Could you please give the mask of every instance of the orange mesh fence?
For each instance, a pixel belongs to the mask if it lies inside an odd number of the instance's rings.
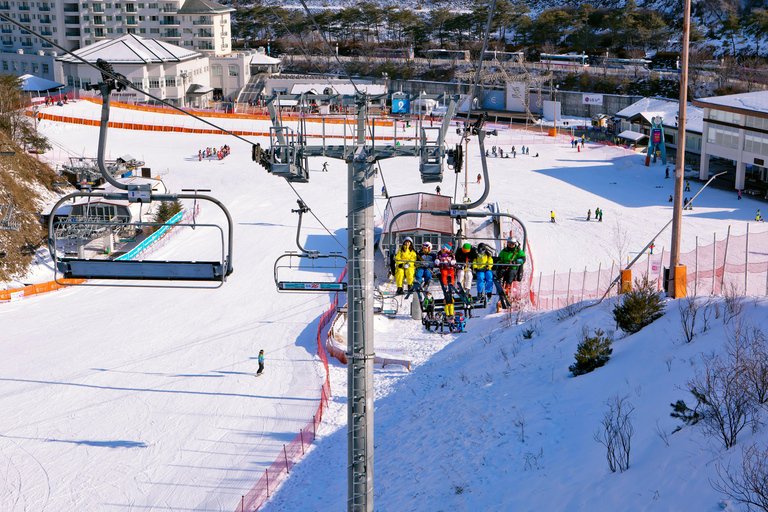
[[[757,233],[748,233],[741,235],[728,235],[722,240],[713,239],[710,244],[697,246],[694,250],[680,254],[680,264],[686,267],[687,296],[696,296],[729,293],[740,295],[768,295],[768,231]],[[595,271],[570,271],[546,276],[540,275],[531,281],[532,304],[538,309],[557,309],[579,301],[600,298],[619,275],[621,268],[613,263],[609,268],[602,267]],[[631,266],[633,280],[646,278],[660,292],[664,287],[664,269],[670,266],[670,254],[662,248],[661,252],[651,253]],[[619,286],[614,286],[608,296],[614,296],[619,293]]]
[[[330,377],[327,356],[323,347],[322,334],[326,327],[334,321],[339,301],[337,293],[328,310],[320,317],[317,334],[317,350],[326,372],[326,378],[321,388],[321,398],[319,406],[310,421],[291,442],[283,446],[283,450],[266,470],[264,474],[249,492],[243,496],[235,512],[252,512],[258,510],[286,477],[294,466],[304,455],[307,447],[316,439],[316,434],[331,395],[330,388]],[[346,278],[346,267],[336,282],[341,282]]]

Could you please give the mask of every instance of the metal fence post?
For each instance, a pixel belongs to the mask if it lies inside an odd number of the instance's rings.
[[[748,285],[748,265],[749,243],[749,223],[747,223],[746,238],[745,264],[744,280],[745,286],[744,295],[747,295]]]
[[[665,248],[666,247],[662,246],[661,257],[660,273],[660,277],[659,282],[660,280],[663,284],[663,264],[664,258]]]
[[[543,273],[544,272],[540,272],[540,276],[538,288],[537,297],[537,311],[540,307],[541,303],[541,285]]]
[[[284,455],[286,463],[286,471],[288,475],[290,473],[288,463],[287,453],[286,449],[286,445],[284,443]]]
[[[584,293],[586,278],[587,271],[587,267],[585,265],[585,268],[583,276],[583,281],[582,286],[581,297],[580,301],[583,301],[584,299]]]
[[[600,293],[599,291],[600,283],[601,271],[601,267],[602,263],[600,261],[599,265],[597,277],[597,281],[596,294],[595,298],[599,297]]]
[[[713,236],[713,247],[712,251],[713,263],[712,271],[713,269],[712,280],[712,289],[711,294],[714,295],[715,293],[715,285],[716,263],[716,233],[714,233]]]
[[[553,271],[553,283],[551,299],[552,301],[551,305],[551,309],[555,309],[555,304],[554,300],[555,294],[555,283],[556,271],[557,270]]]
[[[730,230],[731,226],[729,224],[727,233],[725,250],[724,254],[723,271],[721,277],[721,293],[725,293],[724,290],[724,279],[726,271],[727,259],[728,250],[730,234]]]
[[[695,262],[695,273],[694,275],[696,276],[694,282],[694,297],[698,296],[697,295],[698,273],[698,236],[696,236]]]
[[[268,498],[269,496],[269,482],[268,473],[268,469],[265,469],[266,482],[267,496]]]
[[[303,433],[303,429],[300,429],[300,436],[302,451],[302,455],[305,455],[304,448]]]
[[[566,297],[566,306],[570,304],[570,291],[571,273],[571,269],[569,268]]]

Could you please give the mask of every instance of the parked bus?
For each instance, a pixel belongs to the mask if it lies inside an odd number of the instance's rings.
[[[456,50],[434,49],[424,51],[425,57],[429,59],[447,60],[468,61],[470,60],[470,52],[467,50]]]
[[[377,48],[372,55],[376,58],[394,58],[407,59],[409,60],[414,58],[414,52],[413,48],[397,48],[393,49],[389,48]]]
[[[569,66],[576,66],[585,67],[589,66],[587,54],[548,54],[542,53],[540,56],[540,62],[544,64],[553,64]]]
[[[638,68],[647,70],[652,61],[645,59],[632,59],[610,58],[605,58],[603,61],[605,67],[611,68],[630,69]]]

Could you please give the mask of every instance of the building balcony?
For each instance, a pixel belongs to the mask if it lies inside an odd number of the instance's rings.
[[[124,23],[128,26],[136,26],[138,25],[138,21],[134,20],[128,20]]]
[[[2,3],[4,4],[0,4],[0,10],[10,10],[10,5],[7,3]]]
[[[34,45],[33,44],[32,42],[28,42],[24,41],[25,42],[21,42],[21,46],[25,48],[30,48]]]
[[[65,33],[66,37],[80,37],[80,30],[78,29],[67,29]]]
[[[97,19],[93,18],[95,19],[92,22],[92,24],[98,26],[103,26],[105,21]]]
[[[39,22],[42,24],[50,24],[52,23],[52,19],[50,17],[47,17],[39,19]]]
[[[40,33],[41,35],[46,36],[52,36],[53,34],[54,33],[50,30],[41,30]]]
[[[127,6],[126,4],[125,11],[127,13],[136,13],[138,12],[137,8],[133,5],[132,4],[128,4]]]
[[[212,20],[208,19],[202,19],[204,20],[199,20],[193,21],[193,25],[201,25],[206,26],[213,25],[213,24]]]
[[[78,13],[79,9],[77,4],[65,4],[63,8],[63,12],[68,13]]]
[[[31,9],[31,7],[27,5],[20,5],[17,7],[19,11],[30,11]]]
[[[166,20],[164,21],[160,21],[161,26],[162,25],[169,26],[176,26],[180,25],[180,22],[177,20]]]
[[[10,34],[12,33],[12,29],[8,29],[4,28],[0,31],[0,33],[6,34]]]
[[[31,19],[28,15],[26,16],[21,16],[20,15],[19,22],[24,23],[31,23]]]
[[[39,5],[38,10],[42,12],[47,12],[51,11],[51,8],[48,6],[40,6]]]
[[[214,36],[212,31],[206,30],[199,30],[197,36],[203,38],[213,38]]]
[[[166,30],[163,35],[163,37],[168,38],[181,38],[181,35],[178,30]]]
[[[13,44],[12,40],[7,40],[3,39],[1,44],[4,46],[13,46]]]
[[[103,13],[104,11],[104,9],[102,5],[94,4],[91,9],[92,12],[95,13]]]
[[[65,24],[80,25],[80,21],[79,17],[65,17]]]
[[[178,12],[178,8],[177,6],[167,5],[161,9],[161,12],[168,13],[174,13]]]

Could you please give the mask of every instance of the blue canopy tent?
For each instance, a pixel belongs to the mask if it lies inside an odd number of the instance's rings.
[[[31,75],[24,75],[19,78],[22,80],[22,90],[26,92],[38,92],[38,93],[54,91],[63,88],[64,84]]]

